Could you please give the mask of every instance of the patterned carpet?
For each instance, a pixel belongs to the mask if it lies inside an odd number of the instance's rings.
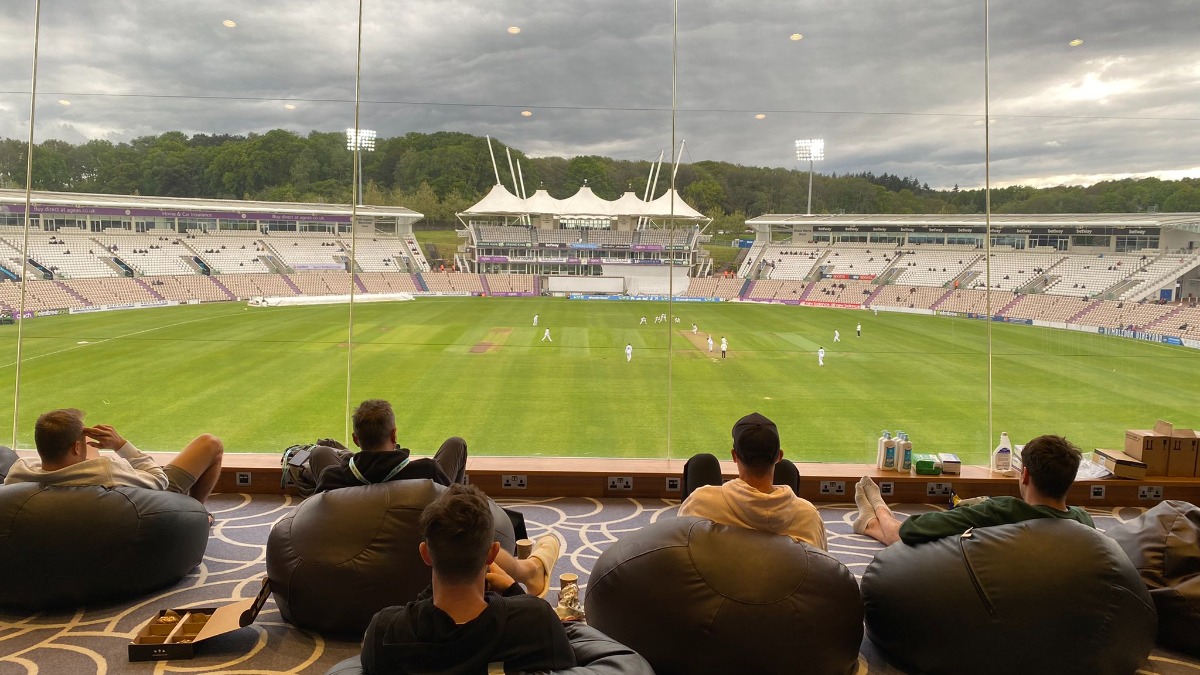
[[[198,646],[198,656],[193,660],[129,663],[126,644],[160,608],[213,606],[253,596],[265,571],[265,544],[270,527],[295,506],[292,498],[272,496],[216,495],[208,504],[218,519],[203,564],[174,587],[152,597],[116,606],[87,608],[75,612],[21,616],[0,613],[0,675],[140,673],[242,673],[320,675],[338,661],[358,653],[357,643],[332,640],[294,628],[282,621],[272,599],[252,626],[212,639]],[[601,551],[624,534],[676,513],[677,503],[663,500],[554,498],[528,501],[502,500],[503,504],[523,511],[531,536],[555,531],[566,543],[555,573],[578,572],[582,586]],[[821,509],[829,534],[830,551],[859,577],[881,545],[851,532],[852,504],[826,506]],[[1138,673],[1200,675],[1200,661],[1157,650]],[[868,639],[864,639],[859,675],[902,673],[888,664]],[[1101,530],[1139,515],[1141,508],[1089,509]],[[896,509],[906,514],[929,511],[929,506]]]

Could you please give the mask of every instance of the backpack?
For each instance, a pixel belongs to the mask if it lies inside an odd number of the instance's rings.
[[[312,449],[319,446],[331,447],[340,455],[349,456],[353,453],[337,442],[331,439],[322,439],[315,443],[292,445],[284,450],[281,457],[281,492],[291,485],[303,497],[310,496],[315,491],[317,483],[317,477],[312,471],[310,459]]]

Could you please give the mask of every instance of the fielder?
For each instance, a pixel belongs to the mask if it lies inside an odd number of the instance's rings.
[[[540,341],[548,341],[553,342],[549,328],[546,328],[543,336]]]
[[[630,362],[632,358],[633,350],[631,343],[627,343],[627,345],[625,348],[625,353],[627,362]]]
[[[818,355],[819,366],[824,366],[825,351],[823,347],[819,348],[817,353]]]

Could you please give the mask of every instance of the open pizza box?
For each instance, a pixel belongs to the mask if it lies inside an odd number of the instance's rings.
[[[211,607],[161,610],[147,625],[140,630],[128,647],[129,661],[188,659],[195,657],[196,645],[215,636],[228,633],[251,624],[255,619],[270,596],[269,580],[264,576],[257,597],[242,600],[220,607]]]

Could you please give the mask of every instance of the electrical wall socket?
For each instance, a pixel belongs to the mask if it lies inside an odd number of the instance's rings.
[[[665,480],[666,491],[673,492],[677,492],[681,491],[681,479],[678,477],[667,477]]]
[[[950,496],[952,493],[952,483],[942,483],[927,483],[927,496]]]
[[[512,475],[502,475],[502,488],[507,489],[527,489],[527,476],[523,474],[514,474]]]
[[[1104,499],[1106,490],[1104,485],[1093,485],[1090,489],[1090,495],[1091,499]]]
[[[894,483],[889,481],[879,482],[879,487],[881,496],[894,496]]]
[[[820,494],[825,495],[845,495],[846,491],[844,481],[820,481]]]
[[[1163,497],[1163,486],[1157,486],[1143,485],[1138,487],[1138,496],[1139,500],[1161,500]]]
[[[237,486],[250,486],[252,479],[250,472],[236,472],[235,477]]]
[[[633,478],[626,476],[609,476],[607,484],[608,490],[619,491],[627,491],[632,490],[633,484]]]

